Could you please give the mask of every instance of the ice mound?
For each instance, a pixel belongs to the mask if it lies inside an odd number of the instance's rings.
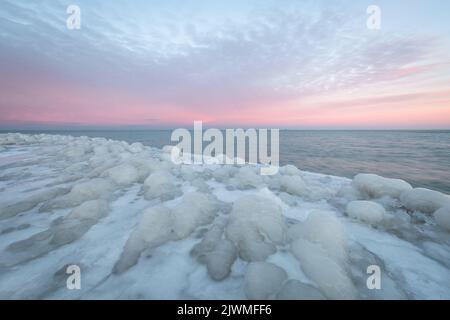
[[[408,190],[412,190],[412,186],[403,180],[386,178],[373,174],[359,174],[354,177],[352,183],[353,187],[358,190],[364,197],[369,199],[374,198],[379,198],[385,196],[390,196],[395,198],[399,198],[401,193]]]
[[[365,174],[357,175],[354,180],[301,171],[291,165],[281,167],[276,175],[261,177],[258,165],[224,165],[212,158],[211,164],[176,164],[171,161],[171,147],[162,150],[135,143],[98,138],[51,135],[0,134],[0,209],[0,298],[91,299],[166,299],[243,299],[324,299],[433,299],[450,299],[450,283],[442,280],[450,278],[449,196],[431,190],[413,189],[404,181]],[[83,290],[67,290],[65,268],[73,263],[81,267]],[[378,265],[381,270],[381,290],[369,290],[366,285],[368,265]]]
[[[215,198],[212,196],[197,192],[192,192],[184,195],[182,201],[177,206],[173,208],[172,212],[174,224],[174,232],[177,238],[182,239],[188,236],[199,226],[211,223],[217,213],[218,208],[218,204]]]
[[[291,240],[303,239],[319,245],[327,254],[329,256],[340,263],[345,264],[347,259],[346,238],[345,231],[340,221],[332,211],[319,210],[315,210],[310,213],[305,221],[294,225],[288,230],[288,235]]]
[[[226,239],[223,239],[224,227],[224,223],[218,222],[211,227],[206,233],[201,242],[194,246],[190,254],[198,259],[200,263],[206,264],[209,276],[216,281],[224,280],[231,272],[231,268],[234,262],[237,258],[237,251],[235,245],[230,241]]]
[[[283,283],[287,278],[287,272],[275,264],[264,262],[252,262],[247,266],[244,283],[244,290],[248,299],[256,300],[263,299],[274,298],[275,294],[282,288]]]
[[[408,209],[414,211],[414,210],[419,211],[426,213],[432,213],[442,207],[446,206],[450,206],[450,197],[439,192],[423,188],[413,188],[415,189],[405,191],[401,194],[400,199],[404,206]]]
[[[365,201],[359,200],[361,201],[353,201],[347,204],[346,211],[349,216],[369,224],[374,225],[380,223],[383,219],[386,213],[384,207],[377,203],[369,201]]]
[[[256,187],[260,186],[262,183],[262,178],[257,172],[256,168],[249,166],[244,166],[239,169],[235,174],[235,178],[237,179],[238,183],[238,188],[242,189]]]
[[[40,211],[43,212],[49,211],[61,208],[66,208],[76,206],[86,201],[91,200],[103,198],[104,199],[109,198],[114,190],[114,188],[112,184],[109,180],[101,178],[95,178],[88,181],[78,183],[74,185],[69,193],[53,200],[50,200],[46,202],[41,206]]]
[[[173,199],[181,193],[175,185],[175,177],[171,174],[165,171],[161,171],[153,172],[144,182],[144,188],[145,192],[144,195],[147,200],[151,200],[159,197],[162,201]]]
[[[279,171],[282,175],[286,175],[290,176],[301,175],[301,171],[296,167],[292,165],[286,165],[282,167],[281,167]]]
[[[247,196],[239,199],[233,204],[233,208],[230,217],[230,222],[227,227],[226,232],[227,237],[238,247],[240,258],[247,261],[257,261],[264,260],[276,251],[275,245],[283,243],[285,226],[283,219],[281,209],[277,204],[266,198],[258,196]]]
[[[285,191],[288,193],[299,196],[303,196],[307,194],[307,189],[306,185],[301,177],[296,175],[292,175],[294,176],[283,176],[281,177],[280,182],[281,190]]]
[[[145,210],[137,227],[131,234],[126,243],[119,259],[114,266],[113,272],[119,274],[124,272],[132,266],[136,264],[143,250],[161,245],[172,238],[172,219],[170,209],[162,206],[157,207],[151,207]]]
[[[329,251],[326,251],[322,245],[299,238],[292,243],[291,250],[300,263],[300,265],[305,274],[316,283],[325,296],[330,299],[352,299],[356,298],[356,290],[351,279],[343,266],[329,255]]]
[[[434,218],[438,225],[447,230],[450,231],[450,206],[449,206],[438,209],[434,214],[433,213]]]
[[[122,164],[107,170],[104,175],[110,177],[112,181],[119,185],[126,186],[134,183],[138,181],[140,177],[139,174],[138,170],[133,166],[129,164]]]
[[[79,206],[73,209],[64,219],[72,219],[83,220],[90,219],[97,220],[101,218],[107,214],[109,209],[108,201],[103,200],[91,200],[85,202]]]

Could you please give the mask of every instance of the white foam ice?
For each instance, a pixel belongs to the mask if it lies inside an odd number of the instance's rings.
[[[290,299],[450,299],[450,216],[448,196],[435,191],[411,187],[407,182],[366,174],[357,175],[354,180],[302,171],[291,165],[283,167],[274,176],[260,176],[258,166],[221,165],[221,161],[211,161],[207,164],[175,164],[170,161],[171,148],[159,149],[109,139],[50,135],[1,134],[0,139],[0,299],[37,298],[62,299],[243,299],[247,298]],[[380,266],[382,273],[381,290],[369,290],[366,285],[367,267],[374,264]],[[81,272],[81,290],[68,290],[66,268],[72,264],[79,265]]]

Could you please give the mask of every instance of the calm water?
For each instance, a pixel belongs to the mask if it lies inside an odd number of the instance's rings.
[[[280,132],[280,164],[292,164],[303,170],[353,178],[355,174],[363,172],[375,173],[383,176],[403,179],[415,186],[425,187],[450,193],[450,131],[301,131],[288,130]],[[168,144],[176,144],[170,142],[171,130],[112,130],[74,131],[24,131],[24,133],[43,133],[66,134],[77,136],[103,137],[130,142],[141,142],[146,145],[161,147]]]

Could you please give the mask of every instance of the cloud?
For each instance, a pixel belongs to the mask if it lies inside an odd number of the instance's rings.
[[[388,84],[404,86],[403,80],[411,81],[420,76],[426,76],[430,70],[424,66],[432,60],[436,45],[436,38],[383,32],[375,33],[365,28],[365,11],[355,15],[353,8],[338,8],[334,5],[324,4],[312,9],[295,6],[286,10],[266,6],[257,10],[246,10],[247,14],[219,16],[218,21],[211,21],[211,14],[192,13],[190,9],[179,14],[142,2],[137,7],[113,1],[110,5],[95,1],[79,1],[82,12],[82,28],[78,32],[65,29],[66,1],[38,2],[5,0],[0,5],[0,49],[0,66],[9,72],[7,89],[0,90],[11,104],[20,92],[32,92],[36,97],[29,102],[40,98],[38,92],[47,92],[46,104],[62,101],[58,97],[69,91],[90,92],[86,95],[98,101],[97,108],[106,108],[115,95],[132,97],[143,110],[147,110],[152,119],[159,119],[162,106],[180,110],[187,109],[193,113],[214,116],[222,113],[223,107],[229,112],[249,112],[263,108],[341,92],[360,90]],[[42,108],[57,113],[57,108],[37,103]],[[27,99],[19,99],[23,106]],[[60,95],[54,90],[63,90]]]

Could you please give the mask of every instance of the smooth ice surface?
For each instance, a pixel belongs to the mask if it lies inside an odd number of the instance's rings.
[[[170,146],[163,150],[109,139],[50,135],[1,134],[0,142],[0,299],[36,298],[59,299],[307,299],[450,299],[450,228],[449,196],[435,191],[411,187],[407,182],[368,174],[356,175],[355,180],[302,171],[291,165],[282,167],[275,176],[260,176],[257,165],[223,165],[211,158],[210,164],[175,164],[170,161]],[[74,263],[81,268],[81,290],[68,290],[66,268]],[[366,285],[369,265],[379,265],[381,272],[381,290],[369,290]]]

